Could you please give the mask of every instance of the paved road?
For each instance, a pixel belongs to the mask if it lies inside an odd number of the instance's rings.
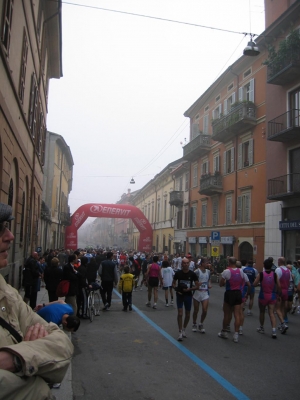
[[[131,400],[193,399],[283,399],[299,397],[299,386],[297,380],[300,357],[299,335],[300,331],[300,315],[290,315],[289,329],[286,335],[278,334],[278,340],[271,339],[271,330],[268,316],[266,314],[265,335],[257,334],[256,329],[258,325],[258,308],[255,300],[254,316],[245,318],[244,333],[238,344],[233,343],[231,333],[228,341],[217,337],[221,326],[223,289],[214,284],[211,293],[211,299],[205,326],[207,334],[193,333],[190,324],[187,330],[188,338],[181,343],[177,341],[176,307],[164,307],[163,291],[160,290],[157,311],[146,306],[146,290],[133,293],[134,312],[121,312],[122,307],[118,292],[114,293],[111,311],[104,312],[91,323],[84,320],[78,332],[72,335],[75,353],[72,365],[72,386],[74,399]]]

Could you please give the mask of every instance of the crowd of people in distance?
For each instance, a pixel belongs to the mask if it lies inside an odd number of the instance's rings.
[[[225,288],[223,303],[223,316],[222,326],[218,336],[227,339],[232,317],[234,321],[234,329],[233,340],[236,344],[243,333],[244,317],[252,315],[256,285],[260,287],[258,298],[259,310],[259,322],[258,333],[264,333],[265,311],[269,313],[271,325],[271,338],[277,338],[277,329],[284,335],[288,329],[287,312],[300,313],[300,307],[296,304],[300,287],[300,261],[292,263],[280,257],[276,267],[272,258],[265,259],[262,271],[258,272],[252,260],[237,260],[233,257],[227,257],[224,271],[217,273],[218,261],[205,257],[194,257],[190,254],[178,253],[171,256],[167,254],[144,253],[135,251],[125,251],[94,249],[79,249],[75,251],[62,250],[50,250],[41,256],[34,252],[25,263],[23,274],[23,283],[25,291],[24,301],[29,303],[32,308],[36,307],[37,292],[42,282],[46,285],[50,303],[54,302],[58,308],[62,305],[57,303],[58,297],[56,291],[60,280],[69,280],[69,290],[65,297],[65,303],[72,307],[74,318],[62,326],[71,331],[78,330],[80,319],[87,319],[87,296],[94,284],[99,289],[103,304],[103,311],[108,311],[111,306],[113,288],[117,288],[122,297],[123,311],[133,311],[133,292],[145,288],[147,292],[146,307],[158,308],[158,289],[162,287],[166,307],[177,305],[178,340],[182,341],[187,335],[186,331],[192,314],[192,332],[205,333],[204,323],[207,315],[211,287],[211,276],[216,274],[220,286]],[[280,324],[276,329],[276,315]],[[65,321],[62,314],[58,319]],[[202,310],[198,319],[200,304]]]

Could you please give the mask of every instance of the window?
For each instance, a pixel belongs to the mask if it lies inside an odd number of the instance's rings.
[[[212,199],[212,208],[213,212],[212,219],[213,226],[219,225],[218,224],[218,213],[219,201],[217,197],[216,197]]]
[[[167,219],[167,201],[168,200],[164,199],[164,221],[168,220]]]
[[[22,104],[24,99],[25,85],[26,74],[27,64],[28,46],[28,42],[26,32],[24,28],[23,37],[23,44],[22,51],[21,68],[20,72],[19,91],[19,98]]]
[[[150,204],[148,204],[148,221],[150,221]]]
[[[245,193],[240,196],[238,196],[238,209],[237,222],[240,223],[249,223],[250,221],[250,211],[251,197],[251,193],[249,192],[247,193]]]
[[[8,57],[9,54],[10,43],[11,33],[12,20],[13,10],[13,0],[4,0],[3,17],[3,24],[1,32],[1,40],[5,50]]]
[[[209,173],[209,161],[205,161],[201,166],[201,175],[205,175]]]
[[[20,243],[24,242],[23,241],[24,235],[24,229],[25,211],[25,192],[23,192],[22,197],[22,209],[21,214],[20,231]]]
[[[193,123],[192,128],[191,140],[192,140],[198,136],[200,134],[199,125],[198,123]]]
[[[235,93],[232,93],[232,95],[226,99],[224,101],[224,115],[225,115],[229,112],[231,111],[231,105],[235,103]]]
[[[151,213],[152,217],[152,223],[156,222],[153,220],[155,219],[154,216],[154,200],[152,203],[152,209]]]
[[[213,173],[218,172],[220,172],[220,155],[218,154],[219,155],[215,155],[213,159]]]
[[[179,179],[178,186],[178,190],[181,191],[183,190],[183,177],[182,175]]]
[[[207,113],[205,116],[204,114],[203,121],[203,134],[207,134],[206,135],[208,134],[209,120],[209,116]]]
[[[181,229],[182,227],[182,210],[181,210],[177,212],[177,229]]]
[[[202,203],[201,210],[201,226],[203,227],[207,226],[207,203],[205,202],[206,203]]]
[[[160,199],[158,199],[157,202],[157,217],[156,222],[160,221]]]
[[[209,110],[209,105],[207,105],[204,110],[205,112]]]
[[[239,88],[239,101],[250,101],[254,102],[254,79],[251,79],[247,84],[242,87]]]
[[[30,98],[29,105],[28,122],[29,128],[33,138],[35,138],[36,134],[37,122],[37,118],[38,98],[38,90],[35,75],[33,72],[31,82]]]
[[[197,187],[198,183],[198,166],[196,163],[193,167],[193,187]]]
[[[225,174],[230,173],[234,171],[234,147],[233,147],[228,150],[224,152],[223,167],[223,173]]]
[[[253,139],[249,139],[249,140],[239,144],[238,147],[238,169],[240,169],[253,165]]]
[[[185,173],[185,190],[186,192],[189,188],[189,172]]]
[[[188,207],[185,207],[184,210],[184,226],[185,228],[189,226],[189,211]]]
[[[233,84],[232,82],[228,87],[227,91],[228,89],[228,91],[232,90],[234,85]]]
[[[243,75],[245,79],[248,75],[252,74],[251,73],[251,68],[250,68],[246,71],[245,71]]]
[[[220,95],[218,95],[215,100],[215,102],[218,102],[220,99]]]
[[[227,196],[226,199],[226,225],[228,225],[232,224],[232,196]]]
[[[197,206],[195,203],[190,209],[190,227],[196,227],[196,218],[197,210]]]
[[[219,105],[213,112],[213,119],[217,119],[221,117],[222,110],[222,106],[220,103]]]

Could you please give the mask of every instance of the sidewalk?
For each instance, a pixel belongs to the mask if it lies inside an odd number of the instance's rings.
[[[72,363],[71,363],[66,374],[62,383],[59,389],[53,389],[51,390],[52,394],[56,397],[57,400],[72,400],[73,398],[72,385]],[[43,287],[41,287],[41,289],[38,293],[37,300],[37,304],[46,303],[48,302],[48,294],[47,290]],[[24,291],[20,289],[20,294],[23,298],[24,295]],[[71,334],[66,332],[70,339],[71,341]]]

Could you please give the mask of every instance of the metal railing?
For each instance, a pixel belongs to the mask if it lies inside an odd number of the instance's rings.
[[[300,173],[292,173],[290,174],[289,174],[274,178],[268,180],[268,197],[281,196],[285,196],[290,194],[299,193],[300,195]]]
[[[222,177],[219,173],[218,175],[212,175],[202,176],[200,179],[200,192],[204,190],[211,189],[216,189],[221,190],[222,188]]]
[[[204,147],[202,148],[207,148],[209,149],[211,145],[211,137],[210,135],[206,135],[201,133],[192,140],[187,144],[183,147],[183,156],[187,156],[188,155],[199,148]]]
[[[300,56],[299,52],[289,52],[284,58],[276,59],[268,64],[267,69],[267,79],[268,83],[270,81],[285,70],[289,68],[291,66],[296,66],[300,67]]]
[[[292,109],[290,110],[268,122],[268,138],[270,138],[279,134],[289,129],[298,128],[300,127],[300,110],[298,109]]]
[[[172,191],[170,194],[170,204],[175,205],[182,205],[183,203],[183,191]]]

